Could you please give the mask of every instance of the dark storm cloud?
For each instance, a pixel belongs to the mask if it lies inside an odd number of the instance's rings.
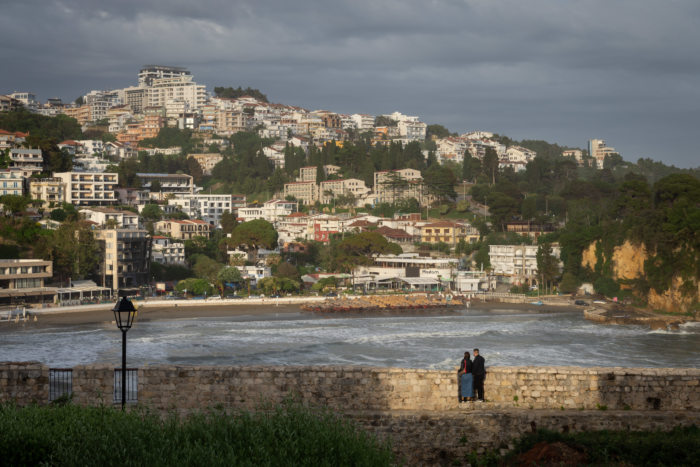
[[[0,21],[0,61],[14,64],[0,72],[0,93],[18,89],[34,91],[44,99],[55,94],[70,100],[91,89],[122,87],[135,83],[139,66],[149,63],[189,66],[197,81],[209,85],[238,85],[259,87],[277,102],[345,112],[381,113],[396,110],[421,116],[423,120],[446,125],[454,131],[485,128],[519,138],[541,138],[582,148],[590,137],[604,138],[628,159],[647,156],[684,166],[700,166],[692,135],[700,119],[700,92],[696,83],[700,72],[699,31],[700,8],[695,1],[622,0],[618,1],[508,0],[299,1],[151,0],[90,1],[84,0],[2,2]]]

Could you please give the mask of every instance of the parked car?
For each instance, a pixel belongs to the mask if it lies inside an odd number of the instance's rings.
[[[336,297],[339,295],[335,292],[329,292],[324,295],[327,297]]]
[[[580,300],[575,300],[575,305],[583,306],[587,306],[589,305],[588,302],[578,299]]]

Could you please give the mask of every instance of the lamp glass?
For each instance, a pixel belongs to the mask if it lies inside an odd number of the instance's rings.
[[[117,326],[122,331],[130,329],[133,323],[136,314],[136,310],[132,302],[126,297],[122,297],[122,299],[117,303],[113,309]]]

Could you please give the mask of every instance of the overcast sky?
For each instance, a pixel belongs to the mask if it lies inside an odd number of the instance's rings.
[[[583,149],[591,137],[604,139],[628,160],[649,157],[682,167],[700,167],[697,139],[700,128],[700,3],[696,0],[361,0],[344,1],[318,0],[0,0],[0,93],[31,91],[42,101],[51,96],[70,101],[93,89],[111,89],[136,84],[139,68],[147,63],[188,67],[197,82],[208,86],[249,86],[259,88],[274,102],[346,113],[386,114],[397,110],[460,133],[469,130],[491,130],[517,139],[541,139]]]

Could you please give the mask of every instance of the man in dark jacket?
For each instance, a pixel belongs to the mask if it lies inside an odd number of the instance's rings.
[[[486,374],[485,367],[485,361],[483,357],[479,354],[479,349],[473,349],[474,354],[474,358],[472,364],[473,382],[474,390],[476,394],[478,402],[484,402],[484,382]]]

